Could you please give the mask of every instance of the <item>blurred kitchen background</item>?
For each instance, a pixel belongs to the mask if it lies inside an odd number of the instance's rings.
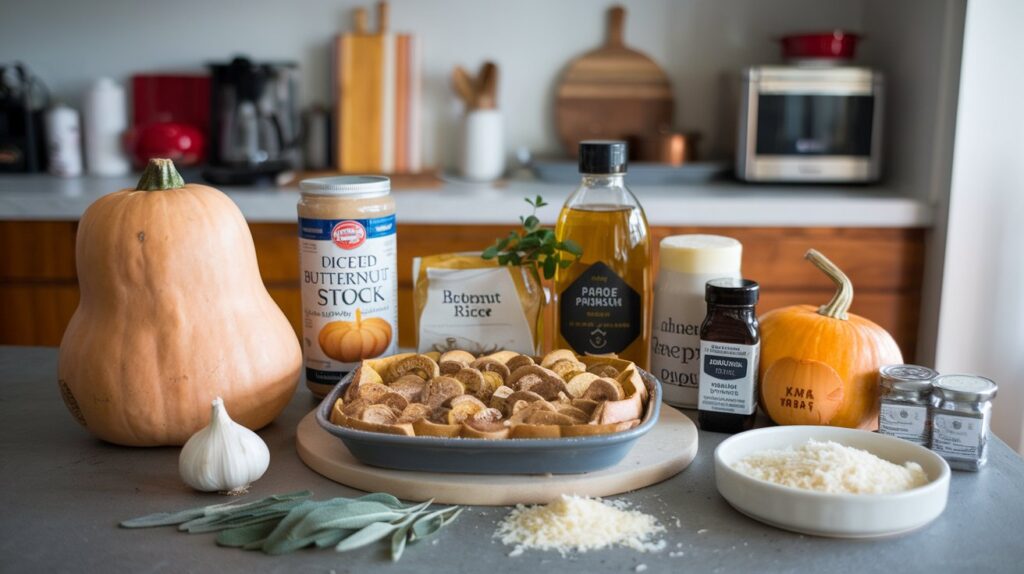
[[[52,115],[62,155],[46,174],[26,175],[27,167],[10,164],[0,174],[0,316],[0,344],[56,344],[77,299],[73,252],[74,222],[93,198],[133,183],[125,161],[176,152],[189,180],[205,177],[232,195],[252,225],[265,281],[282,308],[296,321],[298,291],[294,241],[294,180],[309,172],[368,171],[393,173],[399,220],[400,265],[406,269],[414,255],[483,247],[515,221],[525,195],[540,193],[555,206],[540,215],[549,224],[576,177],[565,133],[577,104],[562,99],[571,61],[605,43],[612,3],[589,0],[392,0],[383,16],[392,47],[361,46],[359,38],[379,31],[379,6],[368,2],[310,0],[245,2],[125,0],[0,2],[0,64],[13,87],[3,99],[7,115],[25,98],[62,110]],[[1020,450],[1024,433],[1024,304],[1021,299],[1024,204],[1023,48],[1016,39],[1024,22],[1024,1],[995,0],[636,0],[625,2],[624,43],[650,57],[671,85],[657,102],[667,107],[632,144],[638,159],[628,178],[647,211],[656,240],[671,233],[705,231],[735,236],[745,243],[744,271],[765,286],[761,311],[788,303],[826,301],[830,287],[800,261],[803,250],[818,247],[848,271],[858,290],[853,309],[891,330],[908,360],[949,372],[977,372],[999,382],[994,430]],[[755,114],[748,105],[752,76],[770,93],[771,69],[750,67],[782,65],[807,69],[818,83],[836,63],[861,69],[856,93],[872,101],[867,113],[816,109],[823,126],[856,120],[822,136],[834,149],[794,141],[782,167],[745,153],[762,134],[740,130]],[[215,61],[234,90],[272,76],[280,109],[264,130],[265,103],[228,104],[223,115],[206,106],[222,81],[198,87],[166,75],[208,75]],[[786,60],[779,40],[788,34],[835,33],[833,48],[857,41],[851,60]],[[823,173],[814,156],[849,155],[849,146],[859,146],[860,165]],[[287,161],[253,177],[225,155]],[[162,98],[206,117],[192,122],[159,118]],[[225,145],[216,127],[223,120],[256,126]],[[338,142],[373,141],[373,157],[345,157]],[[89,156],[90,129],[107,152],[107,179]],[[39,172],[55,151],[43,147],[47,127],[38,125]],[[791,99],[776,128],[809,110]],[[7,137],[23,146],[17,120],[6,119]],[[139,101],[154,105],[153,116],[138,126]],[[357,114],[367,100],[395,113]],[[402,307],[409,310],[410,277],[401,275]],[[377,93],[358,92],[380,75],[389,79]],[[123,130],[130,136],[126,151],[110,142]],[[237,55],[255,62],[227,67]],[[84,165],[78,131],[85,133]],[[403,310],[402,333],[412,321]],[[148,100],[132,89],[150,89]]]

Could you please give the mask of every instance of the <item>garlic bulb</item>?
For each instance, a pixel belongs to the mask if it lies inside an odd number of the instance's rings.
[[[212,415],[210,424],[189,438],[181,451],[179,459],[179,474],[186,484],[199,491],[215,491],[237,494],[245,492],[251,483],[260,478],[268,468],[270,455],[267,445],[257,434],[230,419],[221,398],[217,397],[212,403]]]

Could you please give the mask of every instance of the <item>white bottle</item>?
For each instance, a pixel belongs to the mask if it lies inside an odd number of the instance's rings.
[[[89,175],[115,176],[127,174],[130,166],[122,145],[122,136],[127,127],[126,100],[124,89],[110,78],[103,77],[94,82],[85,95],[83,109],[85,160]]]
[[[698,381],[700,369],[700,326],[706,314],[705,285],[709,280],[724,277],[741,278],[742,244],[735,239],[712,235],[677,235],[661,239],[659,250],[659,272],[655,286],[650,359],[651,372],[662,382],[663,401],[671,405],[696,409],[698,402]]]
[[[82,175],[82,160],[80,136],[80,125],[78,112],[67,105],[58,103],[46,112],[45,121],[45,128],[48,157],[48,170],[51,174],[63,177],[74,177]]]

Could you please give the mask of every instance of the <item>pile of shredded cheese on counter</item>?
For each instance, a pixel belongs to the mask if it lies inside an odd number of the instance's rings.
[[[790,447],[776,450],[767,450],[752,454],[733,464],[732,468],[751,477],[786,486],[829,493],[878,494],[901,492],[926,484],[929,480],[920,465],[910,461],[901,466],[882,459],[868,452],[831,441],[822,442],[811,439],[799,448]]]
[[[555,550],[564,556],[570,551],[583,552],[615,546],[622,546],[642,552],[659,551],[665,547],[664,539],[656,542],[650,540],[653,536],[665,530],[654,517],[638,511],[626,509],[624,503],[612,503],[585,497],[563,495],[549,505],[528,507],[519,504],[500,524],[494,536],[506,545],[515,545],[515,549],[508,555],[517,557],[526,549]]]

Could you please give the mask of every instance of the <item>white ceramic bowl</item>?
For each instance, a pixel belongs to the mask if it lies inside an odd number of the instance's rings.
[[[759,429],[738,434],[722,442],[714,452],[717,489],[733,507],[752,518],[776,527],[812,535],[849,538],[870,538],[899,535],[922,527],[938,517],[946,507],[950,476],[949,466],[941,457],[925,448],[897,438],[859,430],[821,426],[782,426]],[[925,486],[894,494],[832,494],[784,486],[753,478],[734,470],[731,465],[742,458],[759,451],[799,446],[812,438],[819,441],[831,441],[867,451],[893,463],[917,462],[930,479]]]

